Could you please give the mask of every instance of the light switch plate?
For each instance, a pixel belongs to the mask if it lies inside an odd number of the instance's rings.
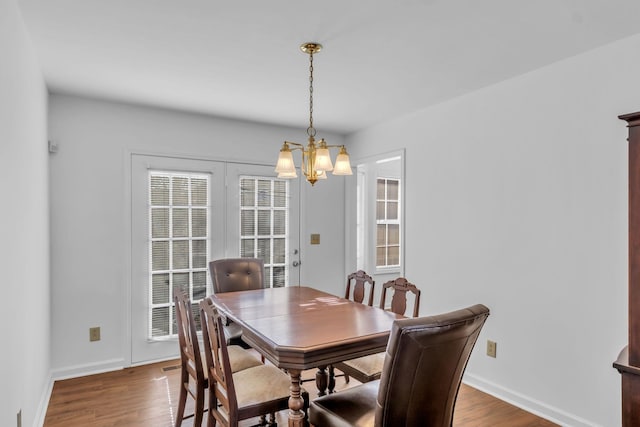
[[[493,341],[489,340],[487,340],[487,355],[490,357],[496,358],[497,350],[497,343]]]

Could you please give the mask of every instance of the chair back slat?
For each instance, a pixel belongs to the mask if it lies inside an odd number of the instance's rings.
[[[199,312],[194,313],[188,292],[178,286],[174,287],[174,301],[176,322],[181,361],[181,375],[180,392],[176,414],[175,427],[181,427],[183,418],[194,417],[193,426],[200,427],[205,412],[204,405],[205,390],[208,386],[206,373],[200,352],[195,316],[199,317]],[[194,406],[193,415],[184,416],[186,401],[188,394],[194,398]]]
[[[360,303],[364,303],[367,284],[369,285],[369,293],[366,305],[372,306],[373,302],[375,282],[372,277],[362,270],[357,271],[348,275],[346,284],[345,299],[351,299],[356,302]]]
[[[219,424],[223,426],[236,426],[238,422],[238,406],[227,345],[224,335],[222,319],[210,298],[206,298],[200,302],[201,312],[201,317],[205,355],[209,376],[210,388],[215,389],[214,398],[210,400],[210,412]]]
[[[403,277],[398,278],[387,282],[383,284],[380,308],[386,309],[386,294],[388,289],[393,289],[393,295],[391,301],[390,311],[405,316],[407,304],[407,293],[410,292],[414,295],[414,302],[413,317],[417,317],[419,313],[421,291],[413,284],[409,282]]]
[[[181,358],[190,374],[198,381],[204,381],[205,378],[199,345],[196,325],[189,297],[185,292],[176,288],[174,291],[174,298],[179,341],[181,352]]]

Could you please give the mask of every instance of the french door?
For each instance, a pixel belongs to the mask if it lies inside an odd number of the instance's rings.
[[[286,286],[299,283],[299,208],[298,181],[276,179],[273,167],[205,160],[132,154],[131,162],[131,363],[136,364],[177,356],[175,310],[173,306],[173,289],[178,287],[188,292],[196,312],[198,302],[212,291],[207,262],[217,258],[248,256],[265,259],[265,286]]]

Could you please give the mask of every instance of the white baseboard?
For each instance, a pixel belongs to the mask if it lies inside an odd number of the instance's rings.
[[[536,415],[562,426],[571,427],[602,427],[594,423],[544,403],[501,386],[469,373],[465,373],[463,380],[464,383],[470,386]]]
[[[116,359],[112,359],[86,364],[54,369],[51,374],[53,381],[66,379],[90,375],[112,371],[123,369],[125,365],[124,359],[120,358]]]
[[[45,418],[54,383],[53,377],[49,374],[48,380],[42,393],[33,422],[33,427],[42,427],[44,423]]]

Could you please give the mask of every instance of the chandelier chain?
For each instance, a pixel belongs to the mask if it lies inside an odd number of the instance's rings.
[[[310,74],[309,79],[310,86],[309,87],[309,126],[307,129],[307,134],[311,137],[315,137],[316,131],[313,125],[313,52],[311,52],[309,56],[310,56],[310,61],[309,70]]]
[[[327,173],[332,171],[334,175],[353,175],[351,165],[347,151],[344,145],[330,145],[323,139],[315,141],[316,130],[313,123],[313,116],[314,102],[313,98],[314,64],[314,53],[320,52],[323,48],[322,44],[309,42],[300,45],[300,50],[309,56],[309,125],[306,131],[308,138],[307,145],[289,141],[284,142],[280,151],[277,164],[275,170],[278,174],[278,178],[285,179],[298,178],[292,152],[299,149],[302,157],[302,164],[300,169],[306,179],[312,186],[319,180],[327,179]],[[332,148],[340,148],[333,165],[329,151]]]

